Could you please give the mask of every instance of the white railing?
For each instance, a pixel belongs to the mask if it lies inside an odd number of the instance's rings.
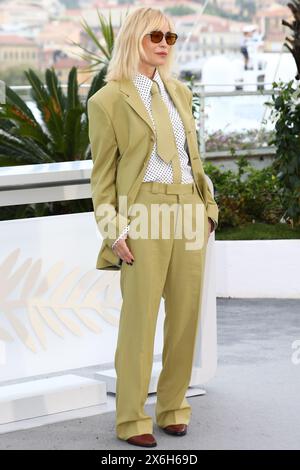
[[[208,158],[212,159],[216,156],[218,156],[218,151],[213,152],[207,151],[205,143],[206,141],[206,119],[205,115],[206,101],[209,98],[255,96],[269,96],[278,94],[277,91],[267,87],[271,87],[272,83],[266,82],[250,82],[240,84],[236,83],[223,84],[203,83],[195,81],[193,87],[194,96],[199,97],[199,118],[197,121],[197,128],[199,136],[199,149],[202,159]],[[270,154],[274,155],[275,151],[274,147],[267,146],[262,148],[255,148],[247,150],[250,156],[254,156],[256,151],[257,156],[265,155],[267,151]],[[29,99],[30,95],[31,85],[20,85],[10,87],[25,99]],[[239,90],[221,91],[208,91],[208,87],[217,87],[215,86],[229,88],[240,86],[248,88],[244,90],[238,89]],[[79,86],[81,99],[84,99],[90,86],[89,84],[83,84]],[[222,150],[222,155],[231,158],[232,156],[230,151]],[[67,90],[67,84],[62,84],[61,86],[63,90]],[[238,149],[235,153],[237,157],[242,155]]]
[[[15,166],[9,167],[0,167],[0,207],[14,205],[79,199],[90,198],[90,175],[92,167],[92,160],[86,160],[65,162]]]

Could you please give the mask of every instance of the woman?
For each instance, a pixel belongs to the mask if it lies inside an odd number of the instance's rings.
[[[164,341],[162,363],[163,367],[157,385],[156,420],[158,426],[170,435],[186,435],[192,409],[184,396],[190,381],[202,290],[206,248],[209,235],[218,224],[218,207],[209,190],[199,155],[196,130],[192,110],[192,93],[186,85],[170,75],[175,43],[177,38],[172,21],[159,10],[150,8],[139,8],[125,18],[117,36],[104,86],[88,100],[89,130],[93,162],[91,185],[95,215],[103,240],[96,265],[97,269],[120,269],[120,279],[123,302],[120,317],[115,363],[117,376],[116,395],[116,436],[131,444],[146,447],[156,446],[152,420],[144,411],[152,369],[156,321],[162,296],[165,302]],[[197,239],[196,247],[186,247],[191,238],[183,229],[178,236],[183,219],[192,226],[192,232]],[[135,217],[131,207],[140,209],[141,218]],[[162,217],[155,215],[153,208],[162,209]]]

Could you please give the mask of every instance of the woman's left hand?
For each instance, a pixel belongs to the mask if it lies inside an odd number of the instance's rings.
[[[209,226],[209,237],[212,232],[213,232],[214,228],[214,224],[213,220],[209,217],[208,216]]]

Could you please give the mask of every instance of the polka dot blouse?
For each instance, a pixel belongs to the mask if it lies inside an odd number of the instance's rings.
[[[191,168],[189,161],[189,157],[185,149],[186,138],[185,131],[181,118],[169,95],[159,74],[158,69],[156,69],[153,80],[157,82],[161,96],[167,107],[172,125],[176,142],[180,160],[182,179],[181,183],[192,183],[194,180]],[[167,163],[158,155],[156,143],[155,141],[146,170],[143,181],[157,181],[163,183],[173,183],[173,177],[172,162]],[[151,110],[151,93],[152,79],[140,73],[135,76],[133,81],[150,116],[155,129],[155,122],[154,122]]]

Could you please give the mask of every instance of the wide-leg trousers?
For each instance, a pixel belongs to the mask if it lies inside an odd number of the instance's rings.
[[[132,238],[130,229],[126,242],[135,259],[132,266],[123,261],[121,266],[120,279],[122,302],[115,359],[115,367],[117,376],[116,389],[116,433],[119,438],[125,440],[132,436],[153,432],[153,422],[151,417],[145,413],[144,406],[147,398],[152,369],[156,325],[161,299],[164,298],[165,310],[163,336],[162,369],[157,383],[156,420],[158,426],[164,427],[170,424],[189,423],[191,415],[191,407],[185,396],[191,377],[201,301],[209,222],[204,203],[194,183],[184,184],[168,184],[156,182],[142,182],[135,203],[140,203],[146,208],[149,228],[148,237]],[[193,222],[192,227],[196,228],[196,204],[202,205],[201,229],[203,234],[203,243],[200,249],[187,249],[186,242],[191,242],[186,236],[184,228],[178,232],[179,226],[183,227],[183,206],[192,208],[192,212],[186,212]],[[162,235],[163,223],[159,224],[158,236],[151,237],[150,227],[158,223],[151,211],[151,206],[164,204],[178,209],[169,211],[170,236]]]

